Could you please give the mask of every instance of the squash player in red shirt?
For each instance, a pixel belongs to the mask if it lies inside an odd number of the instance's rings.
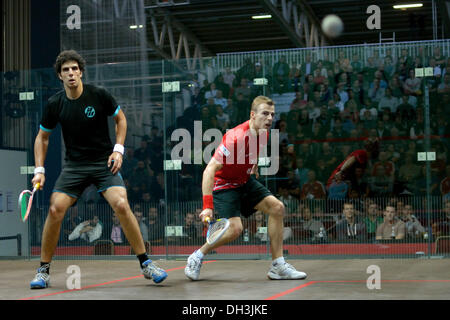
[[[327,182],[327,190],[333,181],[337,178],[341,178],[341,180],[350,182],[350,188],[355,185],[356,180],[355,169],[359,167],[365,170],[370,159],[376,159],[379,154],[379,138],[373,139],[367,139],[364,144],[364,149],[360,149],[356,150],[349,154],[346,158],[332,173]]]
[[[258,210],[269,215],[268,228],[273,263],[267,275],[271,279],[277,280],[286,279],[305,279],[307,275],[303,272],[298,271],[284,260],[283,253],[283,218],[285,211],[284,205],[263,185],[257,180],[258,172],[257,160],[259,152],[265,141],[267,142],[268,132],[272,125],[275,113],[274,101],[264,96],[258,96],[253,100],[250,113],[250,119],[230,130],[226,133],[203,173],[202,187],[203,197],[203,209],[199,216],[204,222],[207,217],[212,217],[214,212],[216,216],[229,219],[230,227],[218,241],[212,245],[206,243],[188,257],[185,274],[190,280],[198,280],[204,256],[211,251],[236,239],[240,236],[243,230],[243,226],[240,214],[245,217],[249,217]]]

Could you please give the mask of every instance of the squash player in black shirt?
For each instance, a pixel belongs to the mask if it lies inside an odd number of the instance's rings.
[[[138,224],[129,206],[126,189],[119,171],[122,165],[127,124],[126,117],[112,96],[104,89],[83,83],[82,78],[85,66],[84,60],[74,49],[60,52],[56,60],[55,70],[64,87],[63,90],[50,97],[42,117],[39,131],[34,143],[35,169],[32,185],[40,183],[41,189],[45,182],[45,170],[44,165],[51,131],[60,123],[66,148],[65,165],[55,184],[50,200],[50,207],[43,230],[41,250],[41,261],[35,277],[29,285],[33,289],[48,288],[50,278],[49,273],[50,265],[59,237],[61,224],[67,209],[73,205],[90,184],[94,184],[110,205],[119,218],[123,230],[140,263],[141,270],[145,278],[152,279],[156,284],[168,277],[166,272],[154,264],[148,257]],[[115,121],[116,143],[113,147],[109,134],[108,119],[111,115]]]

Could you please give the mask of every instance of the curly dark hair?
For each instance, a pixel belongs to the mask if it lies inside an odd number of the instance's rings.
[[[82,56],[77,52],[74,50],[64,50],[57,56],[56,61],[54,67],[55,71],[57,74],[61,73],[61,66],[65,63],[69,61],[76,61],[81,71],[84,72],[85,68],[86,62]]]

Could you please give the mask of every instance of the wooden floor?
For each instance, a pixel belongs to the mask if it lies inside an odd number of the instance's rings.
[[[168,278],[160,284],[144,279],[140,272],[137,260],[75,260],[71,261],[55,260],[51,267],[51,288],[30,290],[29,283],[34,276],[39,261],[0,260],[2,275],[0,279],[0,300],[7,300],[187,300],[220,300],[224,301],[243,300],[407,300],[450,300],[450,259],[383,259],[297,260],[288,261],[298,269],[309,274],[306,280],[270,281],[266,275],[269,269],[270,261],[266,260],[205,260],[199,281],[191,281],[184,276],[185,260],[157,260],[156,262],[168,272]],[[381,280],[379,289],[369,289],[367,285],[368,278],[374,275],[373,270],[379,270]],[[74,273],[67,273],[74,264],[80,271],[80,290],[72,289]]]

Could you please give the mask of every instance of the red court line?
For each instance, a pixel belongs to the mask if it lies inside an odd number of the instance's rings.
[[[293,292],[301,289],[311,285],[317,283],[317,281],[312,281],[308,282],[299,286],[288,290],[277,294],[272,296],[265,299],[263,300],[273,300],[285,295],[289,294]]]
[[[71,289],[57,292],[49,293],[41,295],[29,297],[18,299],[21,300],[30,300],[42,298],[44,297],[57,295],[66,293],[71,292],[86,290],[87,289],[96,287],[103,286],[116,283],[143,277],[143,275],[139,275],[137,276],[129,277],[121,279],[114,280],[102,283],[85,286],[79,289]],[[184,266],[180,266],[182,267],[178,267],[165,270],[167,272],[183,269],[186,267]],[[216,262],[216,260],[210,260],[212,261],[206,261],[202,263],[204,264],[214,262]]]
[[[356,283],[367,282],[367,280],[327,280],[319,281],[321,280],[317,281],[310,281],[304,284],[279,293],[272,296],[264,299],[265,300],[273,300],[304,288],[317,283]],[[439,280],[435,280],[432,279],[428,280],[381,280],[382,284],[384,282],[418,282],[450,282],[450,280],[449,279]]]

